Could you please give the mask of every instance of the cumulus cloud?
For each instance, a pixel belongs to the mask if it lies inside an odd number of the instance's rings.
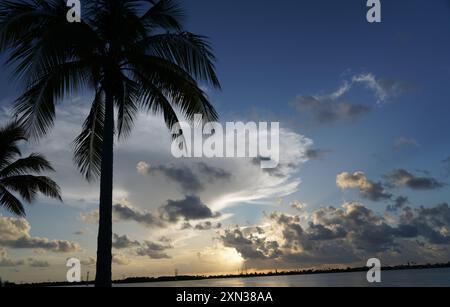
[[[407,187],[414,190],[433,190],[441,188],[445,186],[445,184],[432,177],[425,177],[417,176],[404,169],[398,169],[385,176],[390,184],[395,187]]]
[[[147,162],[143,161],[140,162],[139,161],[136,167],[137,172],[142,175],[147,175],[150,171],[150,166]]]
[[[81,249],[78,243],[64,240],[51,240],[47,238],[34,237],[30,235],[31,227],[27,220],[20,218],[0,217],[0,246],[18,249],[36,249],[58,253],[68,253],[80,251]]]
[[[268,241],[255,235],[251,233],[247,236],[241,229],[235,228],[237,229],[231,229],[225,230],[223,234],[219,238],[225,247],[235,248],[238,253],[245,259],[260,259],[277,258],[282,255],[279,248],[278,242],[274,241]]]
[[[369,180],[363,172],[356,172],[352,174],[347,172],[343,172],[337,176],[336,183],[339,188],[344,189],[358,189],[362,197],[373,201],[377,201],[390,199],[393,195],[386,191],[382,183]]]
[[[303,224],[300,216],[274,212],[267,217],[267,222],[264,227],[239,227],[223,231],[219,239],[225,247],[233,248],[251,265],[258,266],[268,262],[269,266],[290,264],[294,266],[328,264],[359,263],[375,256],[384,259],[395,259],[400,263],[406,259],[415,259],[419,261],[442,261],[447,259],[450,254],[449,246],[450,242],[450,209],[448,204],[441,204],[433,207],[413,209],[409,207],[404,207],[398,219],[393,223],[384,216],[377,213],[359,203],[350,202],[345,204],[340,208],[329,207],[319,209],[311,213],[308,224]],[[446,253],[436,253],[437,249]]]

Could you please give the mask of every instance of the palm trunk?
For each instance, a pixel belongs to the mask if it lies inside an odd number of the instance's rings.
[[[113,178],[113,157],[114,135],[114,107],[113,96],[106,90],[105,105],[105,119],[103,139],[103,147],[101,168],[100,189],[99,224],[97,251],[96,276],[95,287],[112,287],[112,224]]]

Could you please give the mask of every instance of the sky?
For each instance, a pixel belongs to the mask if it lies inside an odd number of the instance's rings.
[[[114,277],[173,275],[176,268],[180,274],[213,274],[236,273],[243,268],[256,271],[319,267],[364,265],[369,258],[377,257],[385,264],[448,262],[450,253],[450,144],[447,139],[450,91],[450,2],[442,0],[412,0],[382,1],[382,23],[370,24],[366,21],[366,0],[281,0],[276,2],[249,0],[241,1],[198,0],[182,2],[187,12],[186,26],[189,31],[208,36],[214,47],[222,91],[205,88],[223,121],[280,122],[281,164],[276,172],[263,171],[250,159],[174,159],[170,153],[170,137],[160,119],[142,113],[130,138],[116,144],[114,204]],[[71,145],[88,111],[89,94],[65,98],[58,106],[56,125],[50,135],[37,143],[23,145],[24,153],[41,152],[53,163],[57,173],[51,174],[63,189],[63,204],[43,198],[27,209],[27,219],[19,219],[0,208],[0,277],[17,282],[65,280],[66,258],[77,257],[83,262],[83,275],[95,272],[98,194],[98,184],[87,184],[77,172],[72,161]],[[10,108],[19,92],[6,67],[0,73],[0,120],[3,125],[10,119]]]

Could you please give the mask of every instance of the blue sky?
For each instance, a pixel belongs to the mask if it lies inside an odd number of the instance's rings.
[[[301,223],[306,232],[308,223],[324,207],[346,208],[345,214],[335,212],[329,213],[350,218],[350,213],[362,209],[354,204],[359,203],[381,218],[375,224],[385,223],[395,229],[403,212],[388,213],[386,209],[399,196],[409,197],[408,208],[416,209],[422,206],[430,208],[450,201],[449,175],[446,171],[450,164],[442,162],[450,156],[450,144],[448,140],[450,105],[450,3],[443,0],[382,1],[382,24],[370,24],[365,20],[367,9],[364,0],[333,1],[329,0],[284,0],[275,2],[250,0],[240,1],[196,0],[183,2],[188,16],[186,23],[188,31],[209,36],[218,59],[217,68],[224,91],[207,91],[223,120],[279,121],[282,127],[295,134],[290,149],[306,150],[305,146],[295,143],[303,138],[312,139],[317,155],[289,170],[284,182],[259,173],[246,177],[239,170],[240,166],[219,161],[212,163],[240,178],[224,187],[214,183],[199,196],[207,206],[222,213],[223,229],[200,233],[191,231],[187,234],[175,229],[168,231],[149,229],[131,220],[119,219],[115,225],[115,233],[140,240],[158,240],[163,236],[169,237],[173,248],[167,248],[170,259],[145,261],[129,251],[120,251],[120,257],[129,258],[116,268],[115,276],[139,274],[158,275],[171,273],[176,265],[183,273],[222,272],[233,271],[243,263],[255,270],[316,265],[343,264],[347,253],[340,259],[310,261],[314,254],[302,245],[305,255],[293,254],[284,247],[285,258],[267,254],[254,258],[227,236],[235,230],[250,240],[257,226],[265,227],[267,241],[277,237],[276,230],[290,225],[281,225],[274,212],[291,216],[311,216]],[[43,200],[29,208],[28,215],[32,236],[75,241],[82,247],[75,255],[84,259],[95,257],[96,225],[87,223],[82,217],[95,211],[97,187],[84,183],[71,164],[69,147],[81,124],[85,97],[68,97],[60,107],[60,119],[53,139],[27,149],[46,153],[55,164],[63,187],[64,205]],[[174,162],[167,153],[168,139],[148,136],[148,129],[138,129],[128,143],[118,145],[116,164],[116,201],[142,212],[153,212],[169,199],[181,199],[187,195],[172,182],[136,173],[136,163],[146,161],[152,166]],[[50,266],[39,270],[22,266],[0,268],[0,274],[12,280],[46,280],[42,274],[52,279],[63,279],[65,254],[39,254],[32,250],[7,248],[8,257],[15,259],[32,257],[47,261]],[[379,247],[376,255],[393,263],[400,263],[405,259],[437,261],[448,258],[450,248],[421,235],[430,248],[439,252],[427,254],[409,241],[400,242],[405,254],[395,255],[394,251]],[[5,111],[19,93],[8,79],[8,69],[2,69],[0,76],[0,101]],[[228,197],[237,190],[253,194],[255,199],[219,206],[214,196],[223,194]],[[377,199],[367,197],[367,184],[372,193],[376,183],[382,184],[391,198]],[[254,192],[256,177],[276,186],[272,193]],[[300,186],[281,196],[276,193],[296,179],[301,180]],[[233,259],[219,269],[210,263],[215,258]],[[314,112],[322,112],[328,106],[333,117],[319,120]],[[306,210],[299,213],[290,206],[294,203],[306,203]],[[406,175],[395,181],[393,172],[404,169],[410,176]],[[450,225],[443,225],[437,232],[447,238]],[[161,131],[158,122],[154,126],[144,119],[145,128]],[[345,182],[337,183],[337,175],[348,173]],[[418,188],[412,184],[425,182],[437,185]],[[189,167],[196,168],[193,161],[176,161]],[[320,251],[331,247],[320,242],[315,249]],[[349,113],[352,106],[361,107],[361,113]],[[361,263],[365,255],[357,254],[359,261],[347,260],[352,263]],[[343,92],[334,99],[329,97],[344,88]],[[7,115],[1,114],[2,123],[8,120]],[[288,239],[279,237],[280,246]],[[325,221],[316,221],[332,229]],[[354,242],[345,242],[351,250]],[[255,246],[254,251],[262,251],[261,246]],[[86,232],[82,235],[74,235],[81,230]],[[356,172],[364,172],[363,179]],[[425,213],[416,211],[418,217]]]

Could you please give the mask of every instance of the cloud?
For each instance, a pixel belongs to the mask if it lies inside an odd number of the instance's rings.
[[[84,266],[92,266],[96,264],[96,259],[92,257],[89,257],[89,258],[81,260],[80,264],[81,263]]]
[[[377,201],[389,199],[392,197],[392,194],[388,193],[385,189],[381,183],[368,180],[363,172],[356,172],[352,174],[345,172],[338,175],[336,181],[337,186],[342,189],[358,189],[362,197],[373,201]]]
[[[9,258],[6,249],[2,248],[0,248],[0,268],[5,267],[15,267],[20,266],[25,264],[25,261],[23,260],[16,260]]]
[[[230,173],[225,170],[221,168],[211,166],[204,162],[201,162],[197,164],[200,173],[203,175],[210,181],[221,180],[230,180],[232,176],[231,173]]]
[[[147,175],[150,171],[150,165],[147,163],[143,161],[142,161],[138,163],[136,167],[137,172],[142,175]]]
[[[141,210],[127,204],[116,204],[113,208],[114,217],[120,221],[132,221],[140,224],[146,227],[165,227],[165,223],[156,215],[150,212]]]
[[[450,209],[447,203],[428,208],[413,209],[405,207],[397,221],[392,222],[387,220],[385,216],[379,214],[359,203],[349,202],[343,204],[341,208],[328,207],[319,209],[310,214],[307,225],[302,224],[302,217],[276,212],[268,215],[263,227],[239,227],[223,231],[219,239],[225,247],[234,248],[246,261],[249,267],[260,268],[284,265],[293,267],[326,264],[363,263],[369,258],[375,256],[385,260],[390,259],[400,264],[406,259],[412,259],[420,261],[445,261],[450,254],[449,246],[450,242]]]
[[[305,113],[309,113],[315,121],[322,124],[333,123],[339,121],[345,121],[358,119],[372,110],[372,107],[360,104],[354,104],[344,101],[337,101],[326,97],[304,96],[299,96],[294,103],[294,105],[301,114]]]
[[[114,253],[112,256],[112,263],[121,266],[125,266],[130,264],[131,262],[131,261],[128,257],[123,254],[119,253]]]
[[[221,223],[213,224],[212,222],[208,221],[200,223],[196,225],[195,225],[194,229],[196,230],[205,231],[215,229],[219,229],[223,226],[222,225]],[[186,226],[185,224],[184,226]]]
[[[159,211],[162,218],[164,220],[174,223],[178,222],[181,219],[186,221],[207,219],[220,217],[220,213],[213,213],[210,208],[201,201],[199,197],[195,196],[188,196],[181,200],[173,201],[175,200],[169,200],[166,205],[162,206]]]
[[[99,210],[95,210],[93,211],[80,213],[80,218],[84,223],[89,224],[98,224],[99,220]]]
[[[310,160],[323,160],[327,154],[328,154],[332,151],[324,149],[323,149],[310,149],[306,151],[306,157]]]
[[[403,82],[393,80],[381,79],[376,78],[374,74],[369,73],[352,76],[349,80],[345,80],[341,86],[335,91],[327,95],[299,95],[293,105],[302,114],[308,113],[316,122],[323,124],[332,123],[340,121],[344,121],[355,120],[371,112],[374,108],[366,104],[362,104],[352,103],[344,98],[356,85],[361,84],[374,93],[377,103],[381,103],[398,96],[410,89],[410,86]]]
[[[450,244],[450,206],[446,203],[442,203],[442,204],[429,208],[422,207],[415,209],[408,207],[404,209],[400,218],[401,227],[408,230],[411,235],[420,236],[432,244],[441,245]]]
[[[137,172],[143,175],[154,174],[163,174],[168,179],[179,184],[182,189],[185,193],[197,193],[203,190],[206,182],[213,182],[217,180],[228,180],[231,178],[231,174],[223,169],[209,165],[204,162],[196,163],[195,165],[195,169],[182,164],[177,165],[173,163],[166,165],[162,165],[151,168],[147,162],[140,161],[137,165]]]
[[[35,259],[34,258],[30,258],[29,257],[28,262],[31,267],[38,268],[45,268],[50,267],[50,263],[48,261]]]
[[[404,82],[394,80],[382,79],[377,79],[372,73],[366,73],[368,74],[363,74],[352,77],[352,83],[355,84],[359,83],[365,85],[374,92],[378,102],[384,102],[392,97],[396,97],[409,90],[412,87]]]
[[[181,221],[203,220],[210,219],[217,219],[222,215],[218,212],[214,212],[196,196],[187,196],[180,200],[169,200],[163,205],[158,208],[155,213],[133,207],[128,201],[123,200],[113,206],[113,219],[117,222],[134,222],[148,228],[167,228],[170,224],[175,224]],[[81,214],[81,219],[88,223],[98,223],[98,210],[94,210],[94,211]],[[118,236],[118,245],[120,240],[121,239],[127,239]]]
[[[46,238],[32,237],[30,234],[31,227],[27,220],[20,218],[0,217],[0,246],[18,249],[37,249],[59,253],[70,253],[80,251],[81,249],[78,243],[64,240],[50,240]]]
[[[409,202],[409,198],[404,196],[400,196],[396,198],[394,204],[387,207],[387,211],[390,212],[395,212],[405,207]]]
[[[138,241],[134,241],[130,239],[126,235],[120,236],[116,234],[113,234],[113,242],[112,244],[113,248],[118,249],[126,249],[138,246],[140,246],[140,244]]]
[[[172,258],[164,251],[174,248],[169,244],[165,243],[157,243],[149,241],[145,241],[142,247],[137,249],[137,255],[140,256],[144,256],[148,257],[152,259],[168,259]]]
[[[181,186],[184,192],[189,193],[197,193],[205,188],[200,180],[194,173],[191,169],[183,165],[178,166],[174,164],[171,164],[167,166],[163,165],[155,167],[152,171],[161,173],[168,178],[168,179],[177,183]]]
[[[238,253],[245,259],[264,259],[277,258],[281,255],[277,241],[269,241],[262,239],[257,236],[253,234],[247,235],[240,229],[236,228],[231,230],[225,230],[223,234],[219,238],[225,247],[235,248]]]
[[[419,147],[419,145],[418,141],[412,138],[400,137],[394,140],[394,149],[396,150],[400,150],[409,147]]]
[[[402,169],[398,169],[385,176],[391,185],[395,187],[407,187],[414,190],[433,190],[441,188],[445,186],[445,184],[431,177],[424,177],[416,176],[406,170]]]

